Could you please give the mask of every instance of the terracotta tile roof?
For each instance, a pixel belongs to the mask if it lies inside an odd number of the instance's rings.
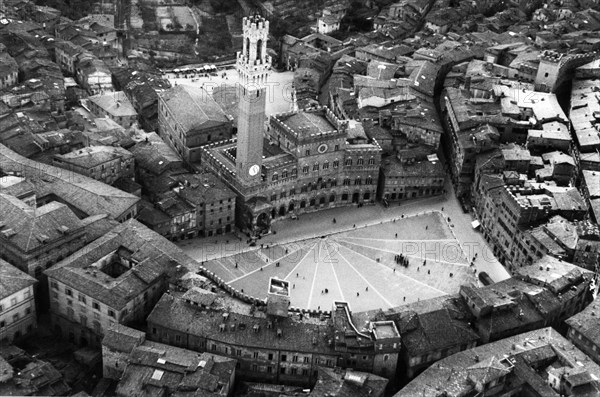
[[[440,308],[431,308],[422,304],[410,304],[406,306],[398,313],[387,317],[396,321],[402,338],[402,342],[410,357],[414,357],[459,345],[464,345],[479,340],[477,333],[470,327],[469,322],[474,320],[462,300],[451,297],[435,298],[440,304]],[[444,328],[438,325],[444,323]]]
[[[174,396],[193,396],[212,397],[222,396],[221,389],[232,387],[230,381],[235,370],[236,360],[207,353],[202,353],[158,343],[146,341],[143,345],[134,348],[129,357],[129,363],[117,387],[117,394],[122,395],[138,395],[140,390],[151,390],[157,393],[164,393],[168,390]]]
[[[76,289],[85,286],[87,295],[117,310],[124,308],[133,298],[141,293],[159,278],[168,276],[184,270],[186,265],[195,262],[168,240],[134,220],[119,225],[84,248],[66,258],[45,272],[48,277],[54,278]],[[136,264],[129,270],[117,277],[113,277],[98,270],[95,262],[120,248],[125,249],[131,252],[131,258]],[[183,268],[177,269],[178,265],[182,264]]]
[[[37,208],[33,208],[13,196],[0,193],[0,208],[1,240],[7,241],[16,246],[25,253],[32,251],[45,245],[61,239],[65,234],[78,232],[84,227],[82,222],[67,205],[54,201]]]
[[[107,329],[102,342],[102,345],[119,352],[131,353],[133,349],[141,344],[145,341],[145,333],[125,326],[117,323],[117,324],[112,325]]]
[[[548,389],[547,383],[532,369],[547,362],[559,364],[564,361],[575,364],[584,362],[588,371],[596,377],[600,377],[600,367],[588,359],[586,355],[576,348],[566,339],[550,327],[524,333],[457,353],[439,361],[427,369],[395,395],[395,397],[411,397],[415,396],[436,397],[441,395],[456,396],[476,393],[475,382],[469,381],[469,376],[474,380],[490,379],[504,374],[509,376],[506,382],[509,390],[519,387],[519,383],[527,383],[531,386],[538,387],[547,395]],[[511,362],[505,361],[501,357],[508,357]]]
[[[54,157],[62,162],[62,163],[71,164],[84,168],[93,168],[105,163],[118,159],[125,161],[133,158],[133,155],[127,150],[117,146],[91,146],[64,154],[57,154]]]
[[[585,309],[566,320],[565,323],[580,333],[591,342],[591,345],[600,346],[600,326],[599,328],[600,321],[598,318],[600,315],[600,301],[596,300],[589,305]]]
[[[269,326],[269,321],[264,313],[257,311],[253,314],[248,311],[230,311],[226,322],[227,326],[225,332],[220,332],[220,325],[224,323],[223,318],[224,310],[214,309],[200,309],[187,303],[178,296],[171,294],[164,294],[147,319],[149,324],[155,324],[187,334],[209,337],[214,340],[234,345],[271,349],[290,350],[302,352],[317,352],[322,353],[333,352],[333,345],[329,343],[333,338],[332,319],[307,321],[299,320],[296,316],[279,319],[276,325]],[[277,337],[277,329],[282,329],[282,337]],[[230,331],[229,324],[236,324],[235,329]]]
[[[36,279],[21,271],[4,260],[0,259],[0,300],[1,300],[38,282]]]
[[[176,119],[182,126],[187,134],[194,130],[213,127],[219,125],[230,123],[224,112],[208,92],[203,89],[182,85],[178,85],[159,94]]]
[[[14,152],[3,145],[0,145],[0,168],[4,173],[17,172],[30,179],[36,188],[36,193],[41,197],[52,194],[57,196],[89,215],[106,214],[116,219],[136,205],[139,200],[137,196],[122,191],[90,178],[52,166],[39,163],[28,159]]]
[[[113,117],[133,117],[137,116],[137,113],[123,91],[117,91],[117,92],[106,94],[99,94],[88,98],[88,100],[94,103]]]
[[[389,380],[369,373],[348,370],[319,367],[319,371],[317,383],[310,393],[310,397],[363,397],[384,395],[383,394]]]

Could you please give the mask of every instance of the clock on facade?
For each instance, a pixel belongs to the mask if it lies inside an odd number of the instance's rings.
[[[324,153],[326,152],[328,148],[327,144],[320,144],[322,145],[318,146],[317,151],[320,153]]]
[[[260,170],[260,168],[257,164],[253,165],[249,168],[249,174],[250,176],[254,176],[257,175]]]

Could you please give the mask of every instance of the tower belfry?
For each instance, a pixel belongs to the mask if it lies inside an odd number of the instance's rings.
[[[266,83],[271,67],[271,57],[266,54],[269,26],[269,22],[260,16],[252,16],[243,18],[243,46],[242,51],[237,53],[237,70],[239,75],[240,89],[237,139],[236,158],[236,167],[238,179],[244,184],[256,184],[261,182],[264,124],[265,120],[266,90]]]

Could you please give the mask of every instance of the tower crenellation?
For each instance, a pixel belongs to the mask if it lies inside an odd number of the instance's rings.
[[[266,81],[271,68],[271,58],[267,53],[267,45],[269,30],[269,21],[260,16],[253,16],[243,18],[243,44],[242,51],[237,52],[237,68],[240,78],[240,83],[244,85],[253,84],[264,84]]]

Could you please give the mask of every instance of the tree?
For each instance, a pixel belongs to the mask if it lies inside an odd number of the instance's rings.
[[[270,27],[270,31],[273,36],[278,39],[289,33],[290,28],[290,24],[286,21],[280,18],[276,18],[271,22]]]

